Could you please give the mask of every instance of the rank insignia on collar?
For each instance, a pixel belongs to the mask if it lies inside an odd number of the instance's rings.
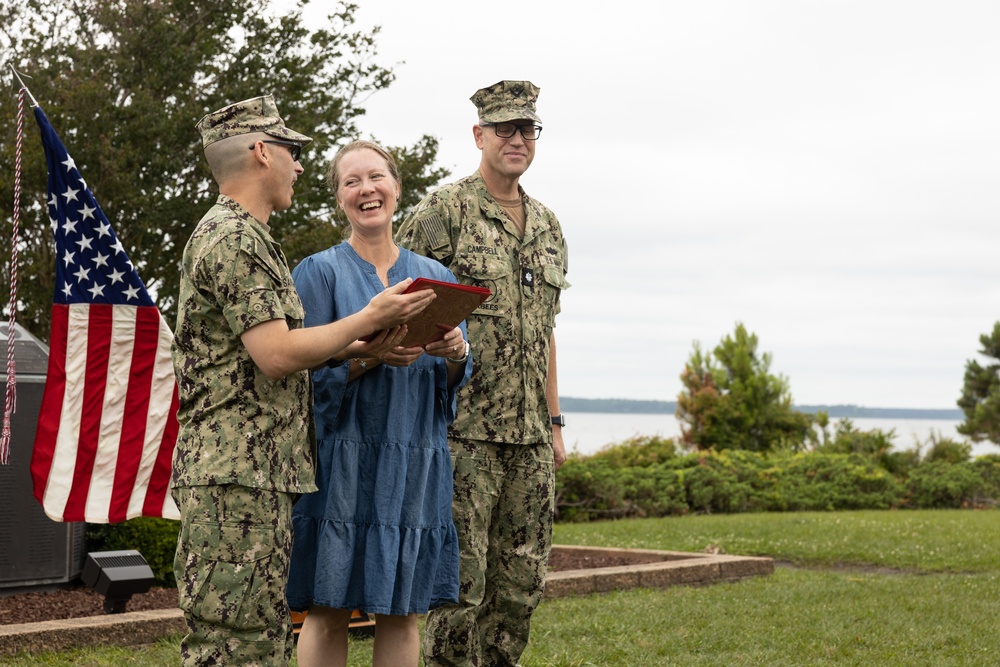
[[[521,267],[521,282],[523,286],[530,287],[534,287],[534,274],[533,270],[527,267]]]

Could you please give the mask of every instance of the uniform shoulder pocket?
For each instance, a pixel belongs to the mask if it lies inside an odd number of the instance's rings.
[[[543,272],[543,277],[546,283],[556,288],[561,290],[569,288],[572,285],[566,280],[565,275],[561,268],[557,266],[545,266]]]

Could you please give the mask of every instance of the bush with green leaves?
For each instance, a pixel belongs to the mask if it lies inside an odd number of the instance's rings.
[[[179,521],[156,518],[141,517],[114,524],[87,524],[87,552],[129,550],[137,550],[149,564],[158,585],[171,586],[176,585],[173,569],[173,561],[176,548],[179,529]]]
[[[964,447],[939,438],[923,461],[918,449],[905,452],[885,452],[880,433],[859,438],[847,428],[848,436],[811,452],[760,452],[741,450],[704,451],[682,455],[669,442],[659,438],[636,438],[604,449],[591,457],[572,455],[556,476],[557,520],[567,522],[607,518],[650,517],[696,513],[725,513],[770,511],[829,511],[862,509],[970,507],[996,504],[1000,498],[1000,456],[981,457],[972,462],[963,457]]]
[[[983,487],[983,480],[970,462],[952,463],[945,461],[930,461],[922,463],[911,472],[908,479],[909,505],[919,508],[957,508],[972,505],[972,499],[978,496]]]
[[[810,511],[863,509],[886,509],[899,506],[904,498],[904,489],[895,477],[868,457],[855,454],[831,454],[820,452],[812,452],[790,456],[779,462],[781,473],[780,483],[776,489],[776,495],[782,499],[782,506],[770,508],[793,511]]]
[[[567,521],[584,521],[602,518],[616,518],[630,516],[658,516],[687,513],[686,494],[674,467],[679,459],[674,441],[657,437],[646,438],[638,437],[608,447],[590,456],[572,455],[560,469],[557,479],[557,518]]]
[[[991,454],[978,457],[971,463],[982,482],[981,495],[974,498],[975,505],[1000,506],[1000,454]]]

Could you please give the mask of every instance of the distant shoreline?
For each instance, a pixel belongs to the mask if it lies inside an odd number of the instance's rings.
[[[854,405],[798,405],[794,408],[800,412],[813,413],[825,410],[830,418],[864,418],[964,420],[964,413],[958,408],[931,409],[911,408],[873,408]],[[636,400],[630,399],[591,399],[560,396],[560,409],[565,412],[587,412],[645,414],[674,414],[676,410],[676,401]]]

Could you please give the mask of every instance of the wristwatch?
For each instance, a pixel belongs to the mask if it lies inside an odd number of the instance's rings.
[[[566,423],[565,416],[561,414],[555,416],[551,416],[551,421],[552,425],[556,426],[565,427]]]

